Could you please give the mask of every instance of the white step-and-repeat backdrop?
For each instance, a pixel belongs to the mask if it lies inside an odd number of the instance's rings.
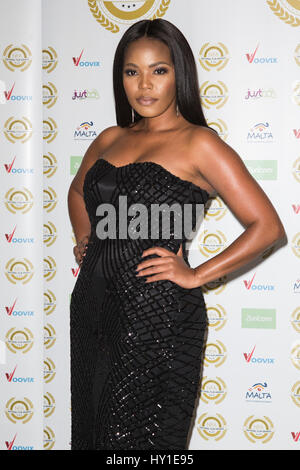
[[[16,0],[12,3],[1,1],[0,30],[0,56],[1,238],[0,435],[0,450],[70,449],[71,411],[70,389],[69,314],[70,296],[79,271],[73,255],[74,236],[68,215],[67,194],[69,186],[91,141],[106,127],[116,124],[112,83],[112,66],[115,49],[124,31],[139,19],[161,17],[173,22],[184,34],[192,47],[197,64],[203,109],[208,123],[236,150],[275,206],[287,230],[288,244],[267,251],[244,269],[203,286],[209,321],[209,330],[200,393],[189,449],[300,449],[300,229],[299,225],[300,207],[300,0],[205,1],[187,0],[102,1],[98,0]],[[218,195],[207,203],[204,222],[190,246],[189,259],[193,267],[220,253],[245,230]]]

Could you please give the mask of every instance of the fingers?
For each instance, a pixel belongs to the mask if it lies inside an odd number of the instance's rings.
[[[179,249],[177,253],[178,256],[182,256],[183,257],[182,243],[181,242]]]
[[[177,256],[173,252],[165,248],[157,246],[154,246],[143,251],[141,256],[143,257],[147,256],[151,254],[157,254],[162,257],[169,256]]]
[[[82,264],[83,260],[86,255],[86,251],[88,247],[88,241],[89,237],[88,236],[84,236],[73,249],[73,252],[77,263],[80,265]]]
[[[167,262],[162,262],[164,263],[151,263],[153,264],[149,267],[145,267],[142,269],[138,269],[136,275],[137,277],[140,276],[148,275],[153,274],[167,272],[171,270],[172,266]]]

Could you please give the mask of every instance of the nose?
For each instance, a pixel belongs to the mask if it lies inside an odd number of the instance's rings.
[[[152,88],[151,76],[146,73],[141,73],[139,79],[139,88],[141,89],[148,88]]]

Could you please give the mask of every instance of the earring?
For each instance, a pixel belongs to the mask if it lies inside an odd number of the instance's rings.
[[[132,121],[133,124],[135,119],[134,113],[134,110],[131,106]]]
[[[176,114],[178,118],[179,115],[178,104],[176,104]]]

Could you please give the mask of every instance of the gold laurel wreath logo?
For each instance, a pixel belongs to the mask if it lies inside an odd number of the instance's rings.
[[[44,326],[44,347],[47,349],[51,348],[53,346],[56,341],[56,332],[54,328],[51,324],[50,325],[49,323]]]
[[[46,418],[52,415],[55,410],[56,404],[54,396],[49,392],[47,392],[44,396],[44,403],[43,407],[44,415]]]
[[[156,13],[149,19],[153,20],[157,18],[160,18],[164,16],[170,4],[171,0],[162,0],[161,4],[160,5],[156,11]]]
[[[16,397],[11,397],[7,402],[5,406],[5,414],[8,419],[12,422],[16,424],[17,423],[21,423],[25,424],[32,418],[34,411],[34,407],[32,402],[29,398],[25,397],[22,399],[16,399]]]
[[[46,315],[50,315],[51,314],[55,311],[56,307],[56,302],[57,300],[55,294],[49,289],[47,289],[44,293],[44,312]]]
[[[108,19],[100,10],[97,3],[97,0],[88,0],[88,5],[93,16],[100,25],[109,31],[113,33],[118,33],[120,30],[119,26]],[[162,0],[154,15],[149,19],[153,20],[157,18],[160,18],[164,16],[170,4],[171,0]]]
[[[50,152],[47,152],[49,153],[43,155],[43,175],[48,178],[52,177],[55,173],[57,171],[58,163],[56,158],[54,154]]]
[[[275,15],[280,19],[291,26],[296,27],[300,25],[300,18],[295,17],[294,15],[290,14],[283,8],[278,0],[267,0],[267,3]]]
[[[53,380],[56,374],[56,367],[54,362],[48,357],[44,359],[44,380],[47,384],[48,383]]]
[[[46,426],[44,430],[44,435],[43,444],[44,450],[50,450],[54,447],[55,443],[55,435],[53,431],[50,427]]]

